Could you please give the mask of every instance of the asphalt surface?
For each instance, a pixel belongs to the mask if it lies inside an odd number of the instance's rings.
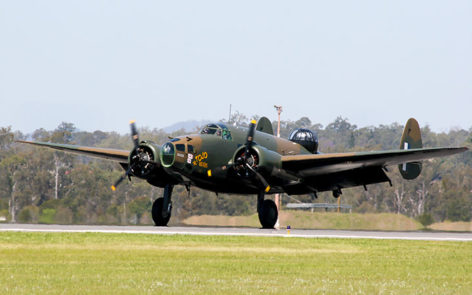
[[[82,232],[115,233],[177,235],[211,235],[234,236],[250,236],[291,237],[316,238],[352,238],[385,239],[418,240],[443,241],[467,241],[472,242],[472,233],[436,232],[401,232],[367,231],[335,230],[312,230],[294,229],[288,230],[284,228],[279,230],[271,229],[245,228],[223,227],[165,227],[143,226],[112,226],[90,225],[55,225],[33,224],[0,224],[0,231],[27,232]]]

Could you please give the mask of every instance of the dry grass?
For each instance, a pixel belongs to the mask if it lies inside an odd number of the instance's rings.
[[[320,212],[295,211],[283,210],[280,215],[280,226],[285,228],[288,224],[293,228],[316,229],[345,229],[368,230],[408,231],[417,230],[422,228],[421,224],[414,220],[403,215],[392,214],[388,213],[373,214],[369,214]],[[226,216],[214,216],[210,215],[194,216],[184,220],[183,223],[187,225],[210,226],[232,226],[261,227],[256,213],[250,216],[238,216],[234,217]]]
[[[260,225],[257,214],[254,214],[250,216],[236,216],[214,215],[206,215],[192,216],[182,221],[182,223],[187,225],[206,226],[222,226],[245,227],[260,227]]]
[[[427,227],[434,230],[447,231],[472,231],[472,222],[456,222],[444,221],[446,222],[436,223],[431,225]]]

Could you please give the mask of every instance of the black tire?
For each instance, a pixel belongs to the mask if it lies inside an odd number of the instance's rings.
[[[152,217],[154,222],[156,226],[166,226],[170,220],[171,214],[171,209],[165,218],[162,213],[164,199],[162,197],[155,200],[152,207]],[[172,208],[172,204],[170,202],[170,209]]]
[[[264,200],[261,207],[260,212],[258,212],[260,222],[263,228],[273,228],[277,221],[278,217],[278,211],[275,202],[269,199],[265,200]]]

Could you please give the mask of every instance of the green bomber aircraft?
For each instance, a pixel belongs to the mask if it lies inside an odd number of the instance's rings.
[[[413,118],[408,120],[402,135],[400,148],[396,150],[365,152],[333,153],[324,154],[318,151],[318,140],[314,133],[307,129],[294,129],[288,139],[279,138],[274,136],[271,122],[263,116],[258,122],[252,121],[248,128],[230,126],[220,123],[208,124],[197,134],[175,137],[162,145],[146,140],[141,142],[134,121],[131,122],[131,134],[134,145],[132,151],[40,142],[18,141],[73,153],[82,154],[118,162],[126,172],[112,186],[113,191],[126,178],[135,177],[144,179],[151,185],[164,188],[163,196],[155,200],[152,207],[152,216],[156,226],[166,226],[170,218],[172,206],[171,198],[174,185],[196,186],[216,193],[257,194],[257,208],[259,219],[263,228],[273,228],[278,218],[277,207],[273,201],[265,198],[265,194],[286,193],[290,195],[307,194],[314,194],[325,191],[332,191],[334,197],[338,197],[344,188],[362,186],[366,189],[369,184],[388,182],[393,185],[386,173],[387,166],[398,165],[402,178],[412,180],[421,173],[421,160],[450,155],[466,151],[467,147],[449,148],[423,148],[418,122]]]

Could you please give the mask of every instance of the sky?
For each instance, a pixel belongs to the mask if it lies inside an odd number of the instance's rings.
[[[438,132],[459,128],[472,129],[472,1],[160,1],[0,1],[0,127],[7,126],[28,133],[40,128],[52,130],[62,122],[72,122],[80,130],[129,132],[128,122],[135,119],[140,127],[161,128],[186,120],[217,120],[228,117],[229,107],[249,116],[258,115],[276,119],[274,104],[283,106],[282,120],[295,120],[307,115],[313,123],[329,124],[339,115],[360,127],[395,123],[404,124],[410,116]]]

